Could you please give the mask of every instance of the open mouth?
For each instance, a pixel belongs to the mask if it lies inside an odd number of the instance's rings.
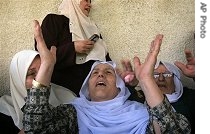
[[[167,87],[166,86],[162,84],[158,84],[158,87],[163,88]]]
[[[89,14],[90,10],[89,8],[88,8],[85,9]]]
[[[97,82],[96,85],[97,86],[106,86],[105,82],[99,81],[101,82]]]

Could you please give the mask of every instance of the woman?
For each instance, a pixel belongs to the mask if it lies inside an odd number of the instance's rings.
[[[195,77],[195,62],[194,57],[193,57],[191,52],[185,49],[186,59],[188,62],[186,65],[180,62],[175,62],[175,65],[167,62],[162,61],[158,61],[155,66],[153,74],[154,76],[155,81],[162,93],[166,95],[167,98],[177,113],[179,113],[185,116],[189,121],[191,126],[192,134],[195,133],[195,91],[194,89],[190,89],[186,87],[183,87],[183,85],[181,81],[181,76],[180,71],[181,70],[183,74],[189,77],[194,79]],[[123,78],[124,78],[126,74],[132,75],[133,74],[131,65],[130,61],[123,60],[122,63],[123,67],[128,69],[123,69],[126,70],[131,70],[131,72],[127,71],[127,72],[124,71]],[[128,80],[128,84],[129,82],[133,83],[138,83],[138,81],[136,82],[136,79],[130,79]],[[145,94],[141,93],[143,100],[142,98],[143,103],[145,100],[144,95]],[[181,68],[179,70],[177,67]]]
[[[151,96],[147,94],[146,96],[148,105],[146,105],[133,101],[129,101],[128,98],[130,94],[129,90],[125,86],[123,81],[117,74],[115,70],[116,66],[113,62],[95,62],[92,67],[91,71],[84,82],[80,92],[80,98],[76,98],[72,103],[75,107],[77,111],[78,124],[79,128],[81,134],[86,133],[86,134],[91,133],[104,133],[115,134],[120,133],[131,134],[150,133],[159,132],[153,128],[158,127],[162,133],[166,133],[172,131],[174,131],[170,133],[184,133],[184,129],[179,127],[187,122],[182,120],[183,116],[175,114],[170,105],[166,111],[162,111],[164,107],[168,107],[165,105],[169,102],[161,97],[163,97],[161,93],[151,90],[154,94],[153,100],[151,100]],[[161,117],[161,112],[169,114]],[[138,58],[135,57],[135,63],[138,64]],[[144,92],[150,92],[149,89],[144,89]],[[179,119],[182,124],[177,124]],[[174,116],[176,118],[174,120],[170,117]],[[161,124],[167,124],[168,128]],[[158,125],[155,124],[156,120]],[[174,123],[176,126],[171,125]],[[155,116],[157,120],[153,118]],[[160,113],[156,112],[159,111]]]
[[[13,58],[12,59],[10,66],[10,88],[11,96],[7,95],[2,96],[0,99],[0,110],[1,114],[0,125],[1,131],[5,132],[6,133],[18,133],[23,127],[22,121],[23,117],[23,113],[22,113],[21,109],[25,103],[24,99],[27,95],[26,89],[31,88],[32,86],[32,80],[35,78],[38,71],[41,63],[40,59],[39,54],[37,51],[31,50],[24,50],[15,54]],[[49,102],[52,106],[56,106],[60,104],[69,102],[71,100],[75,97],[75,94],[69,90],[65,88],[55,84],[51,83],[51,91],[49,98]]]
[[[167,97],[169,101],[176,111],[177,112],[185,116],[189,121],[191,125],[192,130],[192,134],[195,133],[195,91],[194,89],[190,89],[186,87],[183,87],[181,80],[180,81],[181,75],[178,68],[174,65],[170,63],[162,61],[158,62],[157,61],[156,66],[154,72],[154,77],[157,84],[160,89]],[[193,78],[196,76],[191,73],[190,74],[192,75],[189,75]]]
[[[52,108],[49,107],[48,98],[49,93],[50,81],[56,59],[55,49],[51,47],[51,51],[48,51],[42,38],[38,23],[35,23],[35,36],[38,41],[38,47],[41,57],[41,66],[31,89],[27,91],[26,103],[23,108],[24,116],[23,124],[24,124],[25,133],[63,133],[61,134],[70,133],[76,133],[78,132],[82,134],[95,133],[95,134],[102,133],[123,133],[127,134],[142,133],[190,133],[190,127],[186,118],[183,116],[174,112],[170,104],[167,99],[162,93],[155,82],[153,75],[154,66],[160,47],[162,40],[162,35],[158,35],[151,45],[150,53],[148,55],[144,63],[141,64],[138,57],[134,57],[135,74],[146,97],[147,105],[133,101],[127,100],[130,94],[129,90],[125,86],[124,82],[118,75],[115,70],[116,65],[112,62],[96,61],[93,65],[80,90],[80,97],[75,99],[67,105],[62,105]],[[78,122],[78,128],[77,125],[77,120]]]
[[[48,14],[44,19],[41,26],[44,39],[49,50],[52,45],[57,46],[57,53],[56,55],[57,61],[55,65],[52,77],[52,82],[59,85],[63,86],[73,91],[78,97],[79,91],[83,82],[85,78],[89,72],[91,67],[95,60],[103,60],[101,61],[111,60],[107,51],[106,45],[102,38],[99,30],[95,23],[90,19],[89,14],[91,7],[91,0],[63,0],[58,9],[60,13],[59,15],[55,14]],[[99,40],[95,42],[88,40],[94,33],[100,36]],[[35,49],[37,50],[36,44],[35,42]]]

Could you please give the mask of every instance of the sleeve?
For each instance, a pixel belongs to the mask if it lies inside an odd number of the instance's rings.
[[[108,52],[106,56],[106,61],[112,61],[112,60],[110,56]]]
[[[146,102],[145,101],[145,97],[144,94],[142,90],[137,90],[136,91],[135,86],[126,85],[126,86],[129,90],[131,94],[128,99],[132,101],[136,101],[142,103]]]
[[[175,112],[171,105],[166,96],[165,97],[162,103],[155,107],[150,109],[148,106],[148,108],[150,119],[149,124],[147,128],[147,133],[154,133],[153,122],[153,121],[157,121],[158,125],[159,123],[161,133],[166,133],[175,134],[179,133],[180,134],[190,134],[191,132],[191,128],[189,122],[186,117],[180,114]]]
[[[72,34],[70,33],[69,26],[69,19],[63,15],[49,14],[43,19],[41,26],[43,37],[48,48],[49,50],[51,47],[52,46],[56,46],[57,49],[56,54],[56,58],[57,58],[56,62],[55,69],[60,69],[67,68],[70,66],[75,65],[76,53],[74,45],[74,42],[72,42]],[[35,40],[35,50],[37,50],[37,43]]]
[[[106,61],[112,61],[111,56],[110,58],[109,51],[106,56]],[[100,38],[103,39],[102,35],[100,33]]]
[[[22,109],[23,113],[23,123],[24,129],[26,134],[60,134],[58,133],[66,134],[68,133],[73,134],[77,133],[78,129],[77,122],[76,111],[73,105],[62,105],[53,108],[48,102],[50,93],[48,88],[44,88],[38,89],[34,88],[27,90],[26,104],[24,105]]]

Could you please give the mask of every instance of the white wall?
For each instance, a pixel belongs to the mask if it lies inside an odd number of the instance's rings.
[[[92,10],[91,15],[97,24],[101,31],[104,39],[105,40],[112,59],[119,65],[121,59],[124,58],[132,59],[134,55],[138,55],[143,61],[148,51],[150,42],[154,39],[155,35],[159,33],[164,34],[164,39],[162,44],[161,51],[158,58],[170,62],[177,60],[185,62],[184,48],[189,48],[194,51],[194,46],[195,42],[194,38],[195,24],[194,15],[195,17],[194,0],[92,0]],[[33,49],[34,39],[33,41],[32,20],[36,19],[40,21],[49,13],[57,13],[57,8],[62,0],[0,0],[0,19],[1,17],[0,26],[0,95],[7,93],[9,93],[9,66],[12,56],[17,52],[24,49]],[[194,88],[194,83],[189,79],[184,78],[184,85]]]

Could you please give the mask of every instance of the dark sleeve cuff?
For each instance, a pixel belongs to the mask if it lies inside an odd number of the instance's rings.
[[[33,88],[27,90],[26,105],[43,105],[48,103],[50,92],[50,87],[46,87],[38,88],[33,87]]]

